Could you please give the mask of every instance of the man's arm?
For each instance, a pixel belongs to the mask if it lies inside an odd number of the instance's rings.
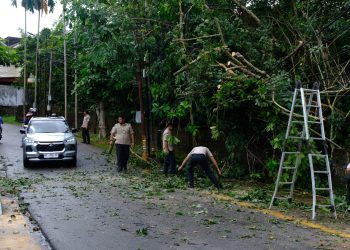
[[[169,153],[169,145],[167,140],[165,140],[163,141],[164,149],[163,147],[164,152]]]
[[[131,146],[134,146],[135,144],[135,137],[133,132],[131,135]]]
[[[185,159],[183,161],[181,165],[178,169],[178,171],[181,171],[183,169],[190,157],[190,155],[187,155]]]
[[[113,128],[115,127],[113,127],[110,134],[110,144],[112,144],[117,133],[116,134],[116,129]]]
[[[218,166],[216,159],[215,160],[214,156],[210,156],[210,159],[213,164],[214,165],[219,176],[221,176],[221,171]]]

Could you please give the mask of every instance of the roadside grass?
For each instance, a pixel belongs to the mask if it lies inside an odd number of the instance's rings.
[[[18,121],[17,121],[15,116],[13,115],[4,115],[3,118],[3,122],[6,124],[20,125],[22,123]]]
[[[90,133],[90,144],[91,144],[103,150],[103,151],[107,151],[109,147],[109,138],[100,138],[99,139],[98,134]],[[83,141],[82,136],[80,131],[75,134],[75,135],[77,139],[81,142]]]

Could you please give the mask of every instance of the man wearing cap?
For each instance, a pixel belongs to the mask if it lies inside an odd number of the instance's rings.
[[[189,162],[188,165],[188,186],[191,188],[195,187],[194,186],[194,166],[199,165],[213,183],[214,184],[216,188],[220,189],[223,187],[222,186],[218,179],[214,174],[209,165],[208,158],[210,159],[213,165],[214,165],[219,176],[221,176],[221,171],[218,166],[217,162],[214,157],[210,150],[206,147],[202,146],[198,146],[193,148],[183,161],[181,165],[178,169],[178,171],[181,171],[184,167],[187,162]]]
[[[33,116],[32,112],[28,112],[25,117],[24,124],[24,125],[28,125],[28,124],[30,120]]]

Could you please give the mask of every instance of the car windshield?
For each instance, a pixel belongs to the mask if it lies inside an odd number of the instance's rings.
[[[27,132],[28,130],[28,134],[39,133],[65,133],[69,131],[69,127],[68,126],[64,120],[45,121],[41,121],[40,120],[36,121],[32,121],[29,126]]]

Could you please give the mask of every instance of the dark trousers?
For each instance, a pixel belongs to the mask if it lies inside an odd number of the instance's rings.
[[[127,164],[129,157],[129,153],[130,145],[120,144],[116,144],[117,165],[117,167],[118,172],[120,172],[123,170],[126,171],[127,169]]]
[[[208,177],[218,189],[221,188],[221,185],[217,178],[214,174],[211,168],[210,168],[208,160],[206,156],[202,154],[195,154],[191,155],[188,165],[188,181],[190,186],[193,186],[194,182],[194,167],[197,165],[199,165],[206,174]]]
[[[164,174],[175,174],[176,172],[176,162],[175,155],[174,151],[169,151],[166,155],[165,157],[163,170]]]
[[[89,130],[86,128],[82,128],[82,134],[83,142],[86,143],[90,143],[90,139]]]
[[[347,203],[350,207],[350,174],[347,174]]]

